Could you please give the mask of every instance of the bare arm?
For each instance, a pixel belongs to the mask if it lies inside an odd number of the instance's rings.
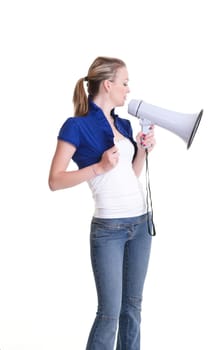
[[[152,125],[151,130],[147,135],[143,135],[143,133],[142,132],[138,133],[137,137],[136,138],[138,149],[137,154],[133,162],[133,168],[135,173],[137,177],[139,177],[143,169],[144,163],[145,163],[146,153],[144,146],[150,146],[147,148],[149,153],[152,151],[156,143],[154,136],[154,130]]]
[[[76,148],[72,144],[59,140],[57,144],[56,150],[51,164],[48,181],[49,187],[52,191],[63,189],[75,186],[96,176],[110,170],[117,164],[118,160],[118,154],[117,150],[115,146],[103,153],[101,161],[92,165],[86,167],[79,170],[68,171],[67,169],[70,161],[73,155],[76,151]]]

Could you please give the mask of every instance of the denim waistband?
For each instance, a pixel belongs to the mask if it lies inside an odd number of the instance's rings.
[[[142,215],[134,217],[114,218],[101,218],[93,217],[92,219],[92,223],[102,224],[106,224],[111,223],[115,225],[124,224],[139,224],[143,222],[148,220],[148,215],[147,213]]]

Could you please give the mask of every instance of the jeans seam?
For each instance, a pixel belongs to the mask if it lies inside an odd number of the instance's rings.
[[[125,285],[123,290],[125,290],[126,295],[123,296],[123,297],[125,300],[126,306],[124,306],[128,309],[128,303],[126,302],[128,287],[128,268],[129,252],[128,247],[129,243],[127,242],[125,247],[126,261],[125,269],[124,273],[125,279]],[[125,340],[125,347],[128,348],[128,340],[127,336],[129,331],[129,318],[130,317],[126,316],[126,323]],[[126,311],[126,315],[128,315],[128,311],[127,309]]]
[[[97,279],[98,293],[98,297],[100,300],[100,282],[97,266],[96,255],[93,248],[92,249],[92,258],[94,262],[95,270],[94,269],[95,273],[95,278]],[[94,331],[93,334],[91,341],[92,345],[94,344],[97,338],[97,334],[98,324],[99,326],[98,321],[97,321],[95,325]]]

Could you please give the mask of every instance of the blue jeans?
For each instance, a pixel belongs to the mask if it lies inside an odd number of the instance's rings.
[[[96,317],[89,336],[86,350],[113,350],[117,334],[117,341],[116,350],[140,350],[140,335],[141,307],[143,288],[147,270],[150,252],[152,238],[148,233],[147,227],[148,223],[148,218],[146,214],[138,217],[118,219],[106,219],[92,218],[90,239],[91,247],[91,258],[97,291],[98,299],[98,308]]]

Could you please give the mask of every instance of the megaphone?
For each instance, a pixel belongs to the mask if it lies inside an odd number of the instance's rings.
[[[142,100],[138,100],[134,99],[129,102],[128,107],[128,113],[140,119],[140,123],[142,126],[142,130],[146,135],[149,131],[150,124],[155,124],[172,132],[180,137],[185,141],[187,145],[187,149],[191,146],[202,117],[203,111],[202,109],[199,113],[193,114],[187,114],[168,110],[168,109],[161,108],[145,102]]]

